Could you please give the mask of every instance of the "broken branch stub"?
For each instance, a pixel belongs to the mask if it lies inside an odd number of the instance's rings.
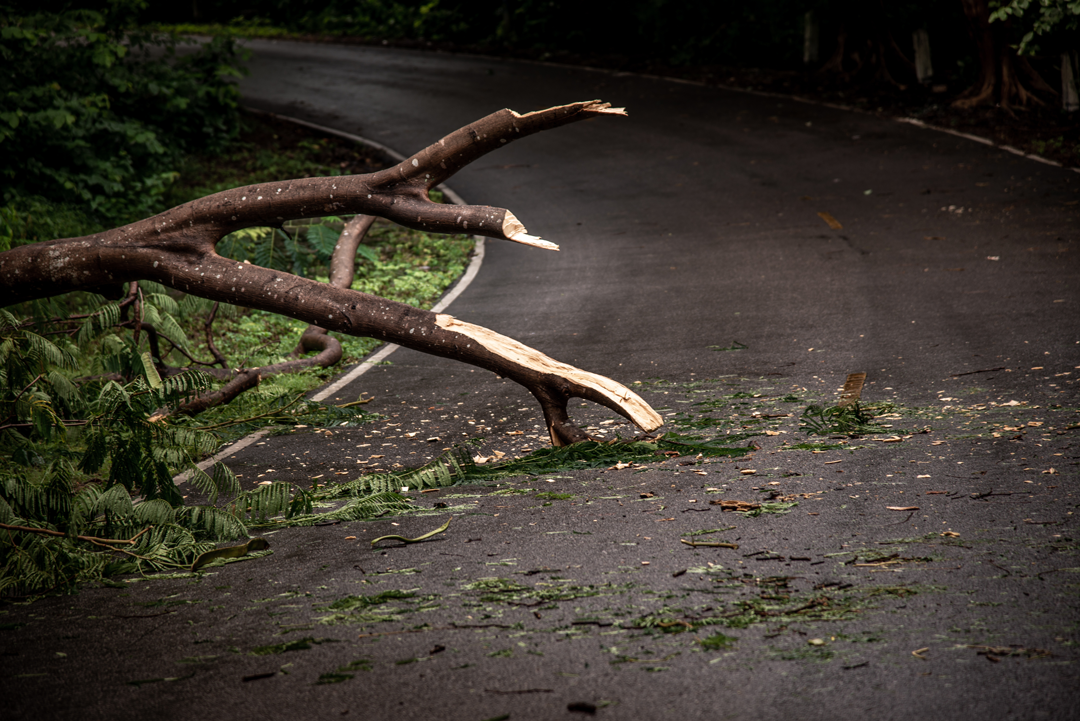
[[[366,175],[300,179],[254,185],[217,193],[172,209],[151,218],[90,236],[25,245],[0,254],[0,305],[146,279],[211,300],[278,313],[326,330],[370,337],[482,367],[525,386],[541,403],[553,444],[560,445],[589,439],[568,420],[567,401],[576,396],[607,406],[648,432],[662,426],[662,419],[641,398],[616,381],[569,366],[497,333],[456,319],[351,290],[345,280],[351,269],[335,267],[335,282],[329,285],[275,270],[230,260],[217,254],[214,246],[227,234],[247,227],[277,226],[287,220],[352,213],[383,217],[405,226],[430,232],[479,234],[555,250],[559,247],[529,234],[509,210],[482,206],[441,205],[429,200],[428,191],[474,160],[518,138],[593,117],[626,113],[601,101],[587,101],[524,114],[501,110],[452,133],[394,167]],[[311,328],[310,342],[321,333]]]

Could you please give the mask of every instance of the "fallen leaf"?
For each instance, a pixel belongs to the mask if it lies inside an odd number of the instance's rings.
[[[251,552],[255,551],[268,549],[270,546],[269,542],[262,538],[252,538],[245,544],[212,550],[199,555],[192,564],[191,569],[193,572],[210,562],[219,559],[238,558],[246,555]]]
[[[831,229],[838,230],[843,228],[842,224],[833,216],[830,213],[823,211],[816,213],[828,224]]]
[[[406,538],[398,535],[389,535],[376,538],[370,542],[373,547],[379,542],[383,540],[399,540],[407,544],[420,542],[444,531],[448,528],[453,517],[451,516],[444,525],[435,530],[422,535],[413,539]]]

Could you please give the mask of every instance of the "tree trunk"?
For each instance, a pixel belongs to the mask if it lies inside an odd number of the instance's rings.
[[[976,46],[979,63],[979,76],[976,82],[953,102],[953,106],[959,108],[969,108],[985,104],[996,104],[1007,110],[1012,106],[1025,106],[1030,103],[1045,104],[1024,86],[1017,74],[1017,68],[1027,75],[1036,89],[1054,92],[1023,58],[1019,57],[1009,45],[1006,36],[1009,29],[1009,22],[990,24],[989,0],[960,0],[967,20],[969,33]]]
[[[509,110],[501,110],[458,130],[392,168],[365,175],[299,179],[248,186],[218,193],[177,207],[148,219],[90,236],[26,245],[0,254],[0,304],[6,305],[78,290],[146,279],[211,300],[271,311],[306,322],[321,329],[374,338],[475,365],[524,385],[541,403],[553,444],[561,445],[589,438],[571,423],[566,413],[567,401],[574,396],[605,405],[648,432],[662,426],[662,419],[639,396],[612,380],[565,365],[511,339],[475,325],[352,290],[218,256],[214,245],[226,235],[242,228],[282,224],[285,220],[353,213],[384,217],[405,226],[430,232],[473,233],[558,251],[557,245],[530,235],[509,210],[482,206],[437,205],[428,198],[429,190],[484,154],[528,135],[581,120],[626,113],[599,101],[587,101],[521,115]]]

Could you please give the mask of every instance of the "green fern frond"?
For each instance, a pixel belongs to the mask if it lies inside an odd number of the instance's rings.
[[[179,305],[171,296],[166,293],[149,293],[144,296],[146,303],[155,305],[160,311],[173,315],[179,314]]]
[[[238,480],[231,470],[224,464],[219,462],[214,465],[212,479],[215,487],[218,492],[225,495],[231,495],[241,493],[241,487]]]
[[[122,485],[112,485],[94,499],[92,510],[88,517],[91,521],[101,517],[120,520],[133,515],[134,509],[130,494]]]
[[[241,493],[229,504],[230,511],[237,517],[242,519],[249,518],[264,522],[273,517],[283,514],[290,506],[292,498],[292,488],[291,484],[280,482],[275,482],[255,490]]]
[[[195,506],[182,509],[178,512],[177,522],[216,541],[246,538],[249,534],[246,526],[234,515],[224,510],[211,506]]]
[[[76,359],[69,353],[65,352],[52,342],[30,331],[22,331],[22,334],[28,345],[28,356],[38,362],[51,364],[67,369],[74,369],[78,366]]]
[[[171,314],[161,311],[158,330],[164,334],[173,341],[186,350],[190,344],[188,339],[184,331]]]
[[[288,526],[307,526],[336,521],[347,521],[368,520],[389,514],[396,515],[416,510],[408,498],[398,493],[387,492],[359,497],[350,501],[341,508],[325,513],[303,515],[288,519]]]
[[[214,378],[207,373],[197,370],[185,370],[185,371],[163,380],[162,390],[166,393],[177,396],[203,392],[210,389],[213,385]]]
[[[115,302],[111,302],[99,308],[93,317],[101,331],[119,324],[121,316],[121,309],[119,304]]]
[[[176,509],[163,499],[151,499],[140,503],[134,506],[134,517],[139,523],[151,525],[173,524],[176,520]]]
[[[149,351],[140,354],[142,365],[147,381],[151,388],[159,389],[162,385],[162,380],[156,368],[152,357]]]
[[[0,496],[0,523],[11,524],[16,524],[18,517],[3,496]]]
[[[46,379],[50,388],[63,402],[69,406],[77,406],[82,405],[82,397],[78,388],[70,380],[67,376],[57,370],[53,370],[47,373]]]

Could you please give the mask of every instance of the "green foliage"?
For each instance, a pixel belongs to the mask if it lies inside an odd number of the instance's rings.
[[[10,244],[50,235],[58,228],[72,229],[76,222],[55,223],[41,217],[42,206],[76,203],[91,220],[115,225],[151,214],[176,176],[175,166],[182,154],[221,146],[237,132],[237,90],[230,80],[239,75],[237,49],[230,39],[217,39],[193,54],[177,55],[175,42],[141,32],[122,32],[106,25],[103,15],[85,9],[22,16],[0,9],[0,97],[4,97],[0,119],[0,178],[4,179],[4,209],[0,243]]]
[[[253,527],[324,522],[328,514],[312,514],[315,494],[278,483],[245,492],[224,465],[203,473],[192,464],[227,438],[270,424],[331,426],[363,423],[371,416],[359,407],[340,407],[301,400],[330,370],[273,377],[233,403],[193,418],[161,414],[217,382],[198,370],[165,373],[164,365],[186,366],[190,356],[208,356],[202,325],[215,304],[142,280],[136,293],[117,303],[85,292],[0,310],[0,522],[14,528],[0,530],[0,595],[30,595],[71,590],[118,574],[186,571],[218,542],[248,538]],[[137,174],[151,172],[134,160],[140,148],[126,134],[136,127],[152,132],[162,145],[159,168],[176,167],[195,182],[175,184],[166,195],[142,186],[88,184],[90,197],[66,187],[60,200],[47,198],[45,185],[5,185],[5,204],[0,207],[0,251],[25,242],[91,233],[123,216],[125,220],[225,188],[283,177],[341,174],[337,160],[350,154],[319,138],[281,149],[261,143],[235,144],[226,152],[194,162],[175,154],[198,146],[179,137],[182,130],[209,134],[213,148],[226,134],[199,126],[200,116],[170,109],[184,128],[155,127],[148,119],[153,101],[139,109],[143,116],[121,115],[129,87],[119,87],[104,105],[92,105],[48,139],[58,146],[31,160],[77,184],[81,166],[63,160],[78,143],[98,143],[98,131],[119,133],[93,149],[121,154],[105,160]],[[473,243],[467,238],[440,239],[382,225],[374,230],[359,251],[358,284],[387,297],[429,307],[464,269]],[[223,247],[237,257],[308,276],[324,276],[343,221],[329,218],[290,225],[284,232],[257,231],[227,239]],[[219,306],[215,333],[223,350],[239,365],[266,365],[283,359],[294,348],[303,324],[266,313]],[[63,43],[112,47],[116,55],[111,66],[81,70],[116,79],[115,69],[144,50],[133,35],[91,29],[91,16],[80,26],[70,14],[53,22],[58,35],[36,35],[38,43],[72,59]],[[336,520],[355,520],[414,510],[408,499],[377,482],[333,513]],[[23,147],[43,116],[26,115],[24,106],[9,106],[25,113],[0,136],[0,149]],[[206,505],[185,506],[172,477],[184,469]],[[31,42],[19,32],[44,20],[0,16],[8,41]],[[376,344],[369,339],[345,338],[346,360],[364,356]],[[205,97],[163,80],[159,91],[181,95],[197,106]],[[190,71],[193,63],[159,47],[172,71]],[[160,348],[148,347],[148,325],[154,327]],[[61,84],[89,92],[90,84],[68,79]],[[0,158],[1,171],[19,161],[9,154]],[[419,471],[442,483],[446,470]],[[96,164],[95,155],[82,144],[80,158]],[[127,334],[138,322],[145,327],[137,336]],[[141,66],[130,73],[160,71]],[[20,57],[23,64],[44,60]]]
[[[857,403],[846,406],[823,407],[815,405],[809,405],[800,417],[800,430],[804,430],[809,435],[847,435],[852,436],[884,432],[886,429],[873,423],[874,417]]]
[[[1018,47],[1019,54],[1035,54],[1041,47],[1034,41],[1037,35],[1063,50],[1075,49],[1076,34],[1080,27],[1080,0],[991,0],[991,22],[1004,22],[1012,18],[1022,24],[1026,31]]]

